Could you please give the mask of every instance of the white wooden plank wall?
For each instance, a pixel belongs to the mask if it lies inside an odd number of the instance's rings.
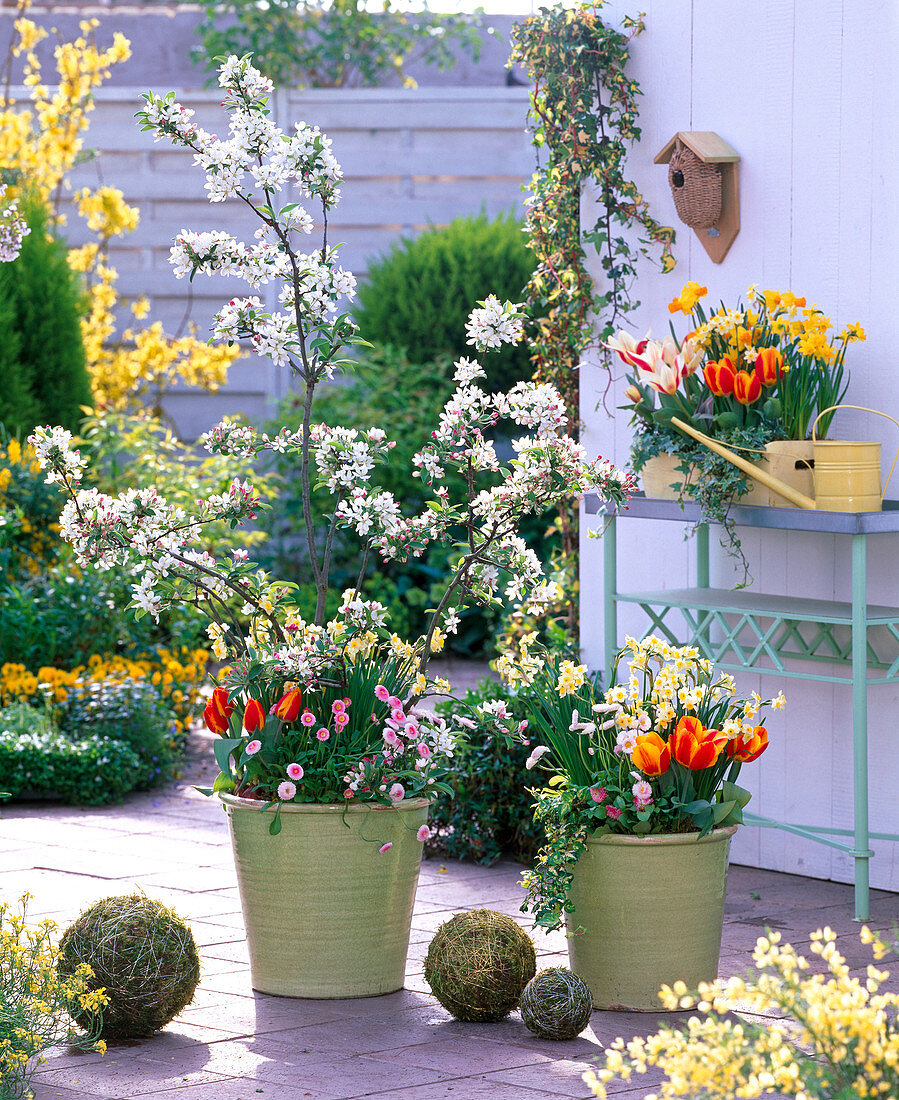
[[[633,72],[645,93],[641,103],[642,140],[629,156],[629,169],[659,220],[678,226],[676,271],[664,277],[650,263],[641,263],[637,297],[644,303],[634,318],[634,333],[668,331],[667,303],[690,278],[710,287],[710,300],[731,302],[751,284],[804,294],[834,319],[838,330],[850,321],[861,321],[869,340],[850,349],[850,401],[899,416],[895,325],[899,242],[899,84],[883,78],[899,55],[899,8],[889,0],[769,0],[750,5],[731,0],[646,0],[646,33],[633,43]],[[852,826],[851,715],[849,692],[843,688],[787,680],[788,710],[770,722],[773,747],[742,775],[754,792],[753,810],[776,818],[840,828]],[[653,165],[653,156],[677,130],[715,130],[740,152],[741,231],[723,264],[713,265],[691,230],[677,222],[664,167]],[[758,590],[836,600],[850,598],[849,540],[798,533],[740,531]],[[619,573],[621,589],[676,587],[694,583],[693,544],[682,542],[682,525],[626,520],[619,524]],[[871,829],[899,833],[899,755],[896,748],[897,689],[880,687],[869,692]],[[853,869],[849,857],[782,832],[743,828],[734,843],[734,861],[850,882]],[[594,362],[582,366],[582,406],[589,448],[626,464],[630,439],[626,414],[597,408],[605,381]],[[602,666],[602,544],[584,539],[582,546],[582,620],[586,658]],[[899,604],[898,541],[884,537],[869,540],[869,601]],[[850,412],[834,423],[838,437],[881,439],[887,469],[899,440],[890,422]],[[871,872],[873,885],[899,890],[899,857],[894,843],[875,841]],[[712,585],[728,588],[739,579],[713,538]],[[619,613],[620,632],[644,632],[645,618],[624,606]],[[741,686],[768,694],[780,686],[774,677],[745,677]],[[613,0],[605,8],[606,19],[630,12],[633,5]],[[621,379],[606,407],[623,404]],[[594,203],[585,195],[584,220],[590,219]]]
[[[346,174],[342,200],[330,222],[329,241],[343,243],[342,264],[363,277],[370,258],[385,251],[395,239],[485,208],[489,215],[523,207],[523,187],[534,168],[534,152],[525,128],[529,94],[525,88],[448,88],[407,90],[320,90],[278,94],[272,106],[277,123],[286,129],[300,119],[319,125],[333,140],[334,151]],[[205,336],[217,307],[230,296],[246,292],[238,281],[198,277],[192,286],[174,278],[167,259],[171,240],[181,229],[226,229],[246,239],[255,229],[252,215],[235,202],[209,204],[205,197],[203,171],[191,166],[191,157],[139,131],[133,115],[142,104],[136,88],[100,89],[87,140],[102,155],[72,174],[73,188],[103,183],[121,188],[127,200],[141,207],[141,223],[134,233],[112,244],[112,264],[120,271],[120,290],[127,296],[150,295],[152,320],[161,320],[169,331],[176,331],[188,316]],[[172,394],[167,407],[182,433],[191,438],[229,412],[240,411],[258,419],[285,390],[286,379],[265,361],[254,357],[236,363],[227,390],[214,397],[188,392]],[[226,128],[217,92],[179,91],[178,99],[196,112],[196,121],[214,132]],[[73,244],[86,239],[77,216],[70,216],[67,233]]]

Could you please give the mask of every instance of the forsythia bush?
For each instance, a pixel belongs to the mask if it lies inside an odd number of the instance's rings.
[[[691,1017],[683,1028],[665,1028],[648,1038],[618,1039],[605,1051],[605,1066],[583,1077],[598,1098],[607,1097],[606,1084],[617,1078],[629,1080],[655,1066],[663,1070],[667,1080],[645,1100],[671,1100],[701,1096],[707,1100],[752,1100],[774,1094],[804,1100],[838,1100],[899,1096],[899,994],[879,992],[889,973],[869,964],[866,979],[852,977],[830,927],[811,933],[811,950],[826,965],[824,974],[809,974],[810,962],[774,932],[759,938],[753,955],[756,973],[747,979],[737,977],[700,986],[698,999],[690,995],[682,982],[662,989],[660,996],[666,1010],[697,1008],[700,1015]],[[861,941],[871,945],[875,961],[880,961],[890,948],[877,934],[863,927]],[[737,1011],[751,1013],[769,1021],[764,1024],[722,1017]]]
[[[75,1009],[101,1010],[106,1001],[104,989],[89,991],[93,972],[84,964],[69,978],[61,979],[57,970],[58,950],[50,940],[57,927],[53,922],[43,921],[34,930],[26,927],[27,894],[20,899],[18,913],[7,903],[0,903],[0,1100],[16,1100],[34,1095],[28,1086],[33,1072],[45,1058],[45,1050],[66,1045],[105,1051],[105,1044],[93,1034],[78,1034],[69,1013]]]
[[[115,318],[117,271],[108,262],[108,244],[112,238],[135,230],[139,220],[139,209],[126,203],[119,189],[103,186],[93,190],[83,188],[74,196],[75,208],[97,240],[69,251],[69,265],[83,277],[88,295],[88,309],[82,321],[82,334],[95,404],[100,408],[131,409],[150,401],[157,409],[161,396],[177,381],[215,391],[225,380],[228,367],[243,352],[225,345],[209,346],[192,332],[174,338],[166,334],[158,322],[143,329],[131,327],[118,336]],[[28,106],[21,105],[0,88],[0,164],[11,185],[11,197],[28,191],[54,211],[57,226],[65,223],[57,208],[71,168],[90,156],[83,143],[94,105],[93,91],[109,76],[112,67],[130,58],[130,42],[117,32],[110,47],[100,50],[92,39],[97,19],[80,22],[81,35],[73,41],[60,43],[55,49],[56,87],[47,86],[35,48],[49,33],[25,16],[31,0],[19,0],[6,66],[0,66],[0,83],[10,87],[13,62],[24,57],[22,82],[30,89]],[[145,318],[149,305],[142,299],[131,306],[136,319]]]
[[[172,338],[157,321],[144,328],[126,328],[118,341],[115,316],[117,271],[108,261],[109,240],[134,230],[139,222],[139,208],[126,204],[120,190],[104,186],[93,192],[84,188],[74,196],[77,209],[99,240],[69,251],[69,262],[73,269],[82,273],[88,286],[89,310],[81,326],[96,405],[125,412],[149,403],[155,415],[159,415],[161,397],[178,382],[215,392],[226,380],[229,366],[243,354],[238,346],[210,345],[196,337],[194,325],[186,335]],[[148,314],[149,304],[143,297],[130,306],[136,320],[142,320]]]

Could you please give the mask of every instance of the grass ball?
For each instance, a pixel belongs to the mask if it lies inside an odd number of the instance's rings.
[[[163,1028],[191,1002],[200,976],[199,955],[190,927],[171,909],[141,894],[103,899],[83,913],[66,931],[60,942],[59,972],[64,977],[73,974],[81,963],[87,963],[92,969],[91,989],[105,987],[108,1002],[100,1011],[101,1019],[100,1037],[108,1041],[144,1038]],[[73,1014],[77,1023],[86,1029],[96,1029],[97,1012],[82,1010]]]
[[[518,1004],[522,991],[536,971],[536,953],[531,939],[511,917],[493,910],[479,909],[457,914],[440,926],[429,946],[425,964],[424,976],[434,995],[443,1007],[459,1020],[470,1022],[494,1022],[505,1018]]]
[[[554,1040],[566,1040],[576,1038],[588,1025],[593,1007],[593,1000],[589,986],[582,978],[562,966],[542,970],[527,984],[520,997],[520,1010],[523,1021],[530,1031],[539,1037]]]

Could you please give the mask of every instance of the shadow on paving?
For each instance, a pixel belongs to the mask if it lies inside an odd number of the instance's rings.
[[[381,997],[351,1001],[314,1001],[272,997],[252,991],[226,818],[219,806],[194,792],[189,783],[207,783],[215,768],[206,742],[200,737],[187,779],[177,786],[130,797],[123,806],[81,810],[46,803],[5,806],[0,819],[0,899],[13,900],[26,891],[32,894],[31,919],[50,917],[64,927],[87,905],[103,897],[139,889],[175,908],[192,926],[203,959],[203,974],[194,1003],[164,1031],[146,1041],[111,1046],[105,1058],[68,1051],[54,1055],[35,1077],[36,1100],[122,1100],[128,1096],[184,1100],[300,1100],[348,1100],[369,1095],[385,1100],[516,1100],[590,1096],[581,1076],[613,1038],[649,1034],[683,1015],[595,1012],[589,1029],[576,1041],[552,1042],[533,1037],[516,1014],[498,1024],[457,1023],[436,1003],[424,982],[421,963],[434,930],[457,910],[484,906],[508,913],[532,931],[521,911],[520,865],[506,862],[491,867],[432,859],[423,863],[404,991]],[[807,955],[808,932],[827,924],[833,928],[851,969],[862,977],[870,956],[859,942],[850,886],[735,866],[730,869],[720,971],[724,976],[746,972],[756,940],[770,926]],[[534,933],[539,967],[568,964],[564,935]],[[899,896],[872,890],[872,927],[888,930],[899,916]],[[611,1086],[610,1095],[641,1098],[659,1082],[650,1076]],[[885,987],[899,991],[899,972]]]

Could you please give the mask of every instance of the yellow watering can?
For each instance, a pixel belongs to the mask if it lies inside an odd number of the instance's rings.
[[[886,417],[899,427],[899,421],[880,411],[852,405],[838,405],[827,408],[816,417],[813,427],[815,498],[810,497],[789,485],[677,418],[670,421],[678,428],[800,508],[844,512],[881,511],[883,495],[880,482],[880,442],[858,441],[832,441],[818,440],[815,431],[818,422],[824,415],[842,408],[850,408]],[[885,492],[899,456],[898,452],[882,490]]]

